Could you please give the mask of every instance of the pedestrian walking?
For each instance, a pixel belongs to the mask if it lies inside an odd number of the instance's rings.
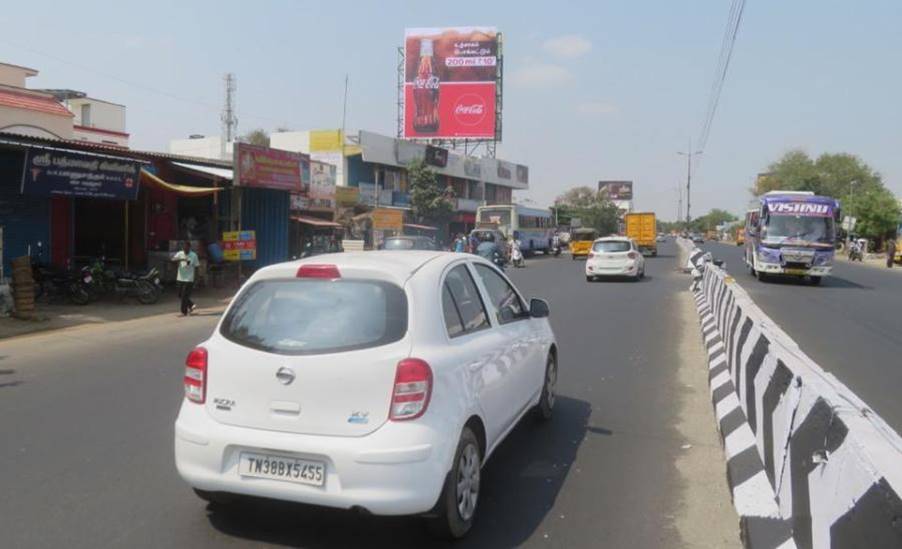
[[[193,312],[196,306],[190,299],[195,279],[195,272],[196,268],[199,264],[199,259],[196,253],[191,249],[191,245],[189,241],[184,241],[182,250],[172,256],[172,261],[178,263],[177,282],[180,300],[180,309],[182,316],[186,316]]]
[[[886,253],[887,255],[886,260],[886,264],[887,268],[892,268],[894,263],[894,259],[896,251],[896,243],[895,239],[891,237],[887,240],[886,249]]]

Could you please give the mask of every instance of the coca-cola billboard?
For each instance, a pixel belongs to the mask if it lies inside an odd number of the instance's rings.
[[[451,28],[426,28],[406,29],[405,37],[404,138],[459,138],[494,138],[496,126],[496,89],[498,77],[498,31],[493,27],[455,27]]]

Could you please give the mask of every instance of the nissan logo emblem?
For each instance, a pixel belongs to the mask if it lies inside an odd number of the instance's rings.
[[[276,373],[276,377],[282,384],[287,385],[291,384],[295,378],[295,374],[293,370],[287,367],[281,367]]]

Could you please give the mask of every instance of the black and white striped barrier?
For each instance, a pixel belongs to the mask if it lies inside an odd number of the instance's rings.
[[[786,333],[772,322],[726,272],[699,257],[693,245],[680,241],[701,277],[695,292],[708,359],[711,394],[727,458],[727,473],[736,509],[740,515],[743,539],[747,547],[814,548],[902,548],[902,439],[854,393],[810,359]]]

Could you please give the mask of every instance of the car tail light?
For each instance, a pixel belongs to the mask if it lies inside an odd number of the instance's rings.
[[[638,259],[639,256],[637,252],[633,251],[631,251],[626,255],[631,259]]]
[[[397,365],[392,397],[389,419],[395,421],[416,419],[424,414],[430,401],[433,379],[431,368],[425,361],[413,358],[401,360]]]
[[[306,264],[300,266],[297,271],[296,276],[298,278],[336,279],[342,278],[336,265],[328,264]]]
[[[205,403],[207,373],[208,355],[207,350],[202,347],[197,347],[189,353],[186,359],[186,365],[184,379],[184,386],[186,399],[199,404]]]

